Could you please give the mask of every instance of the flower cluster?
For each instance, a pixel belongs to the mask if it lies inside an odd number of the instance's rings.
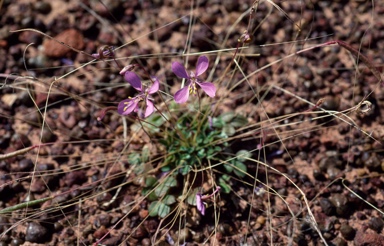
[[[153,113],[155,108],[153,103],[153,99],[150,95],[156,93],[159,89],[159,81],[156,77],[152,77],[153,84],[148,88],[144,87],[139,77],[133,72],[134,65],[129,65],[120,70],[120,75],[123,75],[126,81],[140,93],[135,97],[126,99],[120,102],[117,110],[120,115],[128,115],[133,112],[137,112],[141,118],[145,118],[149,116]],[[216,92],[216,88],[214,84],[210,82],[204,82],[200,79],[198,77],[206,71],[209,65],[208,58],[205,56],[200,56],[198,59],[195,71],[191,71],[189,75],[184,66],[178,62],[172,62],[172,71],[179,77],[187,80],[186,85],[174,94],[174,99],[178,104],[185,103],[188,99],[190,94],[197,96],[197,85],[210,97],[214,97]],[[109,51],[111,50],[103,50],[99,52],[105,56],[103,52]],[[144,104],[141,106],[138,104]]]
[[[119,103],[117,111],[121,115],[127,115],[133,112],[139,112],[139,117],[146,118],[154,112],[154,108],[153,99],[150,95],[156,93],[159,89],[159,81],[156,77],[152,77],[153,83],[151,87],[147,88],[143,87],[142,83],[139,77],[133,72],[129,71],[125,71],[124,76],[125,80],[129,82],[133,88],[140,92],[137,96],[123,100]],[[144,107],[140,107],[139,105],[140,101],[144,103]]]

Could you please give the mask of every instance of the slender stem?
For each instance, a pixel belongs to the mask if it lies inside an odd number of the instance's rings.
[[[329,45],[336,44],[346,49],[351,52],[354,56],[362,61],[371,71],[374,75],[379,81],[380,82],[382,82],[382,80],[380,72],[378,70],[367,57],[357,50],[348,44],[343,41],[339,40],[336,40],[325,43],[325,45]]]
[[[0,214],[4,214],[8,213],[25,208],[39,204],[49,200],[51,200],[55,197],[52,196],[50,197],[48,197],[35,200],[18,204],[10,207],[5,208],[1,210],[0,209]]]

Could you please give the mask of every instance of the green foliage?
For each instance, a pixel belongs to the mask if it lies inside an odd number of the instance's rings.
[[[165,157],[161,163],[161,171],[165,177],[159,179],[152,175],[146,175],[143,187],[143,195],[147,195],[148,200],[152,201],[149,207],[149,212],[150,216],[158,216],[163,218],[168,215],[171,210],[171,206],[176,202],[176,197],[181,197],[183,188],[183,182],[178,182],[178,180],[186,180],[186,176],[193,170],[199,169],[210,168],[218,169],[218,173],[216,182],[220,185],[224,193],[229,193],[231,190],[231,175],[235,175],[239,178],[244,178],[247,173],[246,161],[252,154],[245,150],[238,151],[235,155],[232,151],[229,138],[234,135],[239,128],[244,126],[248,123],[246,118],[232,112],[228,112],[216,117],[210,119],[204,115],[197,117],[193,117],[189,114],[185,114],[177,120],[174,126],[169,126],[165,120],[157,114],[151,115],[144,127],[148,131],[152,133],[158,133],[158,142],[164,147]],[[128,159],[131,164],[139,166],[149,159],[149,151],[140,153],[134,153],[130,154]],[[186,202],[191,205],[196,205],[196,194],[199,188],[195,188],[186,196]],[[162,125],[167,130],[162,132],[159,131]],[[225,163],[221,165],[213,165],[221,162]]]

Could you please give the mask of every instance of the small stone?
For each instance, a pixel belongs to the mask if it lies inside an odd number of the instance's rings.
[[[108,227],[110,223],[111,217],[110,215],[106,214],[100,214],[102,215],[98,216],[98,220],[97,218],[98,224],[100,224],[102,226]]]
[[[333,97],[329,96],[327,96],[324,101],[322,105],[323,108],[327,110],[338,110],[339,106],[339,100]]]
[[[340,228],[340,231],[343,237],[347,240],[351,240],[355,237],[355,233],[356,233],[354,229],[355,228],[353,228],[347,224],[342,224]]]
[[[14,103],[15,103],[18,98],[18,95],[16,94],[4,94],[1,98],[2,103],[9,107],[12,107]]]
[[[19,238],[14,238],[16,239],[12,239],[11,244],[11,246],[16,246],[23,245],[24,244],[24,240],[23,240]]]
[[[343,216],[347,214],[351,211],[349,211],[348,200],[346,196],[342,194],[336,193],[329,199],[336,208],[336,213],[339,215]]]
[[[140,239],[146,236],[147,236],[147,232],[144,226],[140,225],[139,225],[132,234],[132,237],[138,239]]]
[[[348,244],[345,240],[339,237],[337,238],[333,241],[334,245],[343,246],[347,246]]]
[[[81,184],[87,180],[86,173],[86,172],[82,170],[77,170],[79,171],[74,171],[67,173],[65,177],[64,178],[65,184],[70,187],[75,184]]]
[[[34,222],[30,222],[32,223],[29,223],[26,231],[26,235],[25,237],[26,241],[37,243],[44,243],[47,238],[47,229],[43,226],[38,223]]]
[[[106,238],[108,239],[103,240],[102,244],[108,246],[120,245],[121,240],[121,236],[113,236],[110,238]]]
[[[370,228],[375,231],[379,233],[383,230],[384,224],[382,219],[377,217],[373,218],[372,217],[370,221],[369,222],[369,228]]]
[[[73,53],[73,51],[65,46],[60,44],[55,41],[56,40],[57,40],[66,44],[78,50],[82,50],[84,47],[83,35],[78,31],[75,29],[68,29],[54,37],[54,40],[48,39],[44,40],[43,44],[44,48],[44,54],[49,57],[59,58],[67,56],[67,54],[72,53]]]
[[[152,245],[150,239],[148,238],[144,238],[141,242],[142,245],[145,246],[151,246]]]
[[[321,198],[319,202],[321,207],[323,211],[326,215],[333,215],[335,211],[335,207],[331,202],[329,199],[325,198]]]
[[[108,229],[107,229],[103,226],[102,226],[94,232],[93,235],[96,239],[100,239],[101,238],[107,233],[108,233]]]
[[[40,179],[35,179],[33,183],[32,184],[31,186],[30,184],[30,190],[31,192],[40,193],[44,192],[46,189],[46,184]]]
[[[31,161],[33,160],[27,159],[23,159],[19,162],[18,167],[19,171],[25,172],[26,171],[30,171],[34,166],[33,162]]]
[[[141,209],[139,213],[139,215],[141,219],[145,219],[148,215],[148,210],[144,209]]]
[[[57,137],[56,136],[51,130],[52,129],[46,128],[44,128],[42,133],[42,137],[41,139],[42,143],[46,143],[53,142],[55,141]]]
[[[50,4],[46,2],[40,1],[38,1],[35,5],[34,7],[36,11],[37,11],[42,14],[47,14],[51,12],[52,8]]]

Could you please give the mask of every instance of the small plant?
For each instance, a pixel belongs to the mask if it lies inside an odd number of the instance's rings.
[[[170,112],[162,112],[154,113],[155,108],[153,95],[159,90],[159,80],[155,77],[151,77],[152,86],[144,86],[140,78],[132,71],[135,65],[128,65],[119,72],[124,78],[139,94],[131,98],[122,100],[117,107],[117,111],[120,115],[125,116],[137,111],[139,117],[143,119],[132,125],[131,129],[139,129],[143,126],[145,132],[151,135],[151,142],[157,142],[163,146],[163,158],[158,162],[159,174],[148,174],[143,165],[151,158],[148,148],[144,148],[141,153],[131,153],[128,158],[129,162],[135,166],[135,172],[144,177],[143,190],[142,194],[152,201],[149,207],[150,215],[165,218],[171,211],[171,206],[181,199],[184,185],[188,182],[188,178],[191,173],[204,172],[201,170],[208,170],[224,174],[229,174],[233,173],[241,179],[246,175],[247,169],[242,155],[251,156],[246,150],[233,154],[229,138],[235,134],[237,129],[247,124],[247,120],[242,116],[231,112],[222,114],[216,117],[210,115],[210,107],[205,105],[203,110],[197,114],[180,111],[180,104],[188,100],[189,94],[197,95],[197,85],[201,87],[208,96],[214,97],[217,89],[212,82],[203,82],[198,77],[208,69],[209,64],[207,56],[200,56],[197,61],[196,70],[188,75],[186,69],[178,62],[172,62],[172,71],[179,77],[187,80],[186,85],[175,94],[174,99],[177,104],[171,103],[169,107]],[[223,175],[215,175],[218,177],[215,181],[225,193],[230,193],[230,177]],[[201,212],[205,212],[196,198],[197,190],[189,195],[186,202],[193,206],[198,205]],[[171,116],[171,112],[180,112],[179,114]],[[193,188],[202,185],[192,183]],[[105,50],[99,52],[104,54]]]
[[[167,177],[163,180],[154,176],[147,176],[145,179],[145,187],[142,192],[152,201],[151,208],[156,208],[150,215],[158,215],[162,217],[166,216],[170,210],[169,206],[175,203],[175,198],[180,197],[183,185],[187,182],[189,174],[202,170],[209,169],[216,170],[220,173],[229,174],[233,173],[241,179],[246,175],[247,170],[244,157],[249,157],[250,153],[244,150],[239,152],[235,155],[232,154],[231,145],[228,139],[235,134],[237,128],[245,125],[248,121],[243,117],[233,113],[225,113],[217,117],[213,117],[211,121],[206,118],[191,117],[188,113],[177,119],[175,126],[168,128],[164,121],[155,127],[162,128],[167,127],[162,133],[163,138],[157,140],[164,148],[164,154],[165,158],[160,162],[161,166],[161,176]],[[137,174],[142,174],[142,165],[149,159],[141,157],[148,156],[146,149],[141,153],[134,153],[130,154],[129,159],[136,167]],[[227,193],[231,192],[230,185],[230,180],[228,175],[217,175],[216,183]],[[190,205],[194,205],[198,204],[195,199],[186,199]],[[224,161],[230,159],[227,163],[219,165],[214,165]],[[151,119],[158,118],[155,113]],[[190,184],[193,186],[199,186],[202,184]],[[148,132],[151,132],[151,128],[147,128]]]

